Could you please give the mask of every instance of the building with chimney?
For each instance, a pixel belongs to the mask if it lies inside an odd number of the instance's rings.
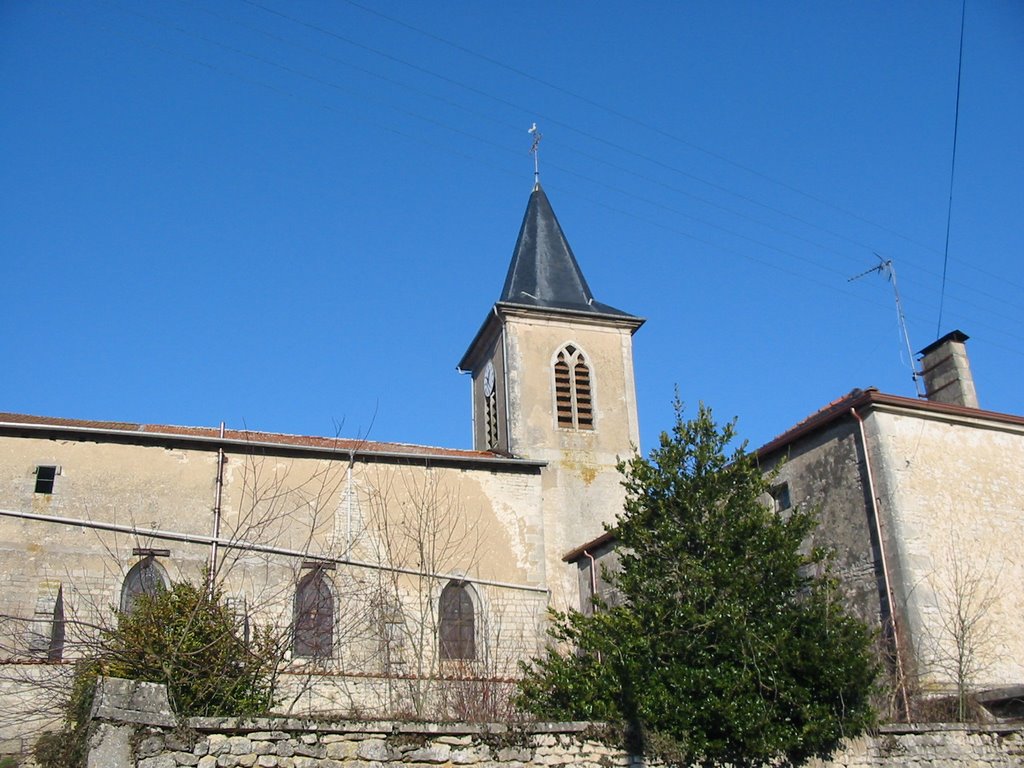
[[[925,385],[924,399],[887,395],[874,389],[855,390],[825,407],[757,450],[765,469],[779,468],[773,502],[782,515],[789,506],[810,504],[819,510],[820,524],[810,543],[834,549],[836,569],[852,606],[868,622],[877,627],[892,661],[898,708],[914,707],[914,698],[954,697],[963,692],[976,696],[994,712],[1020,712],[1024,685],[1024,564],[1019,545],[1024,539],[1024,418],[980,409],[962,332],[954,331],[920,351],[920,375]]]
[[[879,648],[891,665],[894,713],[920,708],[922,701],[942,699],[952,702],[963,692],[980,701],[991,713],[1021,715],[1024,711],[1024,563],[1020,550],[1024,537],[1024,417],[980,410],[965,346],[967,335],[955,330],[922,350],[919,365],[927,394],[920,400],[859,388],[825,406],[755,451],[763,469],[777,472],[770,503],[781,516],[797,505],[815,507],[821,522],[806,546],[822,546],[834,551],[833,565],[851,609],[879,632]],[[566,553],[566,561],[577,566],[582,610],[589,611],[592,593],[608,597],[607,572],[616,566],[615,538],[608,532]]]
[[[486,686],[508,687],[519,660],[535,656],[544,645],[547,610],[576,604],[575,572],[561,556],[579,542],[599,535],[623,505],[616,462],[639,442],[631,340],[643,320],[595,300],[542,187],[533,188],[500,297],[488,312],[458,367],[471,374],[474,446],[460,449],[198,427],[100,422],[0,413],[0,705],[5,713],[24,713],[0,725],[0,751],[18,751],[55,700],[51,688],[65,683],[74,658],[86,652],[97,628],[116,621],[115,610],[130,611],[137,596],[182,579],[203,580],[206,568],[215,574],[243,629],[271,624],[287,638],[281,681],[282,705],[297,713],[451,714],[501,697]]]

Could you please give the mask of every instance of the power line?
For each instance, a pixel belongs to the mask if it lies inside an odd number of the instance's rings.
[[[805,263],[819,269],[841,276],[846,276],[840,270],[822,265],[813,259],[684,212],[674,207],[649,198],[640,196],[621,188],[553,163],[549,166],[642,203],[691,220],[720,231],[728,235]],[[309,80],[343,92],[374,101],[363,94],[356,93],[332,80],[313,75],[239,48],[225,44],[206,35],[196,33],[176,23],[154,18],[134,10],[124,8],[113,2],[106,2],[109,6],[156,24],[167,27],[181,34],[186,35],[247,58],[281,70],[289,74]],[[344,114],[350,119],[354,116],[332,105],[307,99],[287,90],[236,73],[184,54],[145,42],[150,46],[170,55],[180,56],[192,62],[224,73],[241,80],[315,105],[328,110]],[[399,114],[429,123],[443,129],[472,139],[484,145],[503,152],[511,152],[506,147],[462,129],[454,127],[442,121],[409,110],[403,109],[378,101]],[[712,202],[639,174],[635,174],[678,193],[693,197],[713,206],[823,249],[839,253],[820,244]],[[425,140],[421,137],[372,120],[360,119],[366,123],[385,128],[396,135],[435,147],[475,163],[483,162],[479,157],[456,151],[447,146]],[[676,228],[669,229],[697,241],[789,274],[797,274],[779,266],[777,262],[758,259]],[[982,307],[984,311],[1000,316],[988,307]],[[375,74],[357,66],[358,71]],[[284,41],[271,33],[270,37]],[[327,56],[333,60],[341,61],[333,57]],[[304,51],[310,49],[300,46]],[[509,173],[503,167],[502,172]]]
[[[501,61],[353,0],[344,0],[347,4],[481,60],[599,109],[619,118],[714,158],[830,208],[932,252],[938,250],[908,236],[803,190],[707,148],[692,142],[652,124]],[[252,5],[265,8],[254,0],[242,0]]]
[[[962,70],[966,0],[962,0],[962,7],[957,81],[954,120],[953,142],[951,156],[950,173],[949,196],[945,237],[945,242],[939,310],[936,334],[937,339],[941,334],[941,329],[949,251],[950,228],[957,142],[959,114],[960,91]]]
[[[278,10],[255,0],[241,0],[246,4],[309,29],[331,37],[485,98],[541,119],[547,124],[558,126],[615,150],[695,181],[773,213],[818,230],[872,253],[878,246],[863,242],[694,174],[601,136],[589,133],[548,114],[541,113],[497,96],[492,92],[481,89],[362,43],[319,25]],[[351,0],[344,0],[350,5],[443,44],[605,111],[613,115],[734,166],[902,239],[933,253],[940,252],[901,233],[769,176],[606,105],[600,103],[481,53]],[[697,196],[689,195],[704,202],[765,226],[772,226]],[[1024,290],[1023,286],[969,264],[972,269],[1000,279],[1002,285],[1015,287]],[[905,254],[902,260],[937,276],[939,275]],[[986,293],[965,283],[957,283],[997,301],[1007,301],[1001,297]],[[839,253],[819,243],[812,243],[835,253]],[[782,230],[786,234],[802,240],[798,235]]]

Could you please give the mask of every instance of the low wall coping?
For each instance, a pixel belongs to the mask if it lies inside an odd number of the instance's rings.
[[[174,728],[178,721],[170,707],[166,688],[163,684],[137,681],[112,677],[100,677],[97,681],[91,715],[92,719]]]
[[[431,735],[479,735],[507,733],[511,730],[529,734],[544,734],[557,733],[576,734],[588,731],[603,724],[590,722],[530,722],[512,726],[502,723],[482,723],[374,720],[369,721],[298,718],[283,716],[262,717],[191,717],[186,720],[189,727],[200,732],[227,732],[266,731],[332,733],[338,734],[353,733],[390,735],[408,733]]]

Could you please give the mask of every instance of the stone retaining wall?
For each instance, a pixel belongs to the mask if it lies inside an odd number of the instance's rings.
[[[91,744],[88,768],[234,768],[559,768],[639,768],[646,761],[597,740],[597,727],[587,723],[536,723],[518,728],[497,724],[489,725],[332,721],[285,718],[193,718],[177,724],[170,712],[162,686],[105,679],[93,713],[97,728]],[[1024,726],[930,726],[886,726],[873,736],[851,740],[831,761],[813,763],[819,768],[873,768],[892,765],[901,768],[1000,768],[1024,765]]]

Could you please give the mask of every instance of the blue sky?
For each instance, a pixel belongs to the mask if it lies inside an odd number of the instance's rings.
[[[1018,413],[1024,368],[1024,6],[1015,0],[968,1],[946,290],[941,300],[962,5],[957,2],[444,2],[261,0],[133,2],[126,0],[7,0],[0,5],[0,243],[4,291],[0,309],[0,409],[54,416],[257,429],[469,446],[470,386],[454,367],[499,293],[532,184],[529,126],[541,127],[541,181],[598,300],[648,318],[634,341],[643,448],[670,424],[674,387],[686,403],[707,402],[756,446],[855,386],[915,394],[890,284],[878,273],[847,282],[883,257],[893,261],[915,351],[956,327],[965,330],[982,407]]]

